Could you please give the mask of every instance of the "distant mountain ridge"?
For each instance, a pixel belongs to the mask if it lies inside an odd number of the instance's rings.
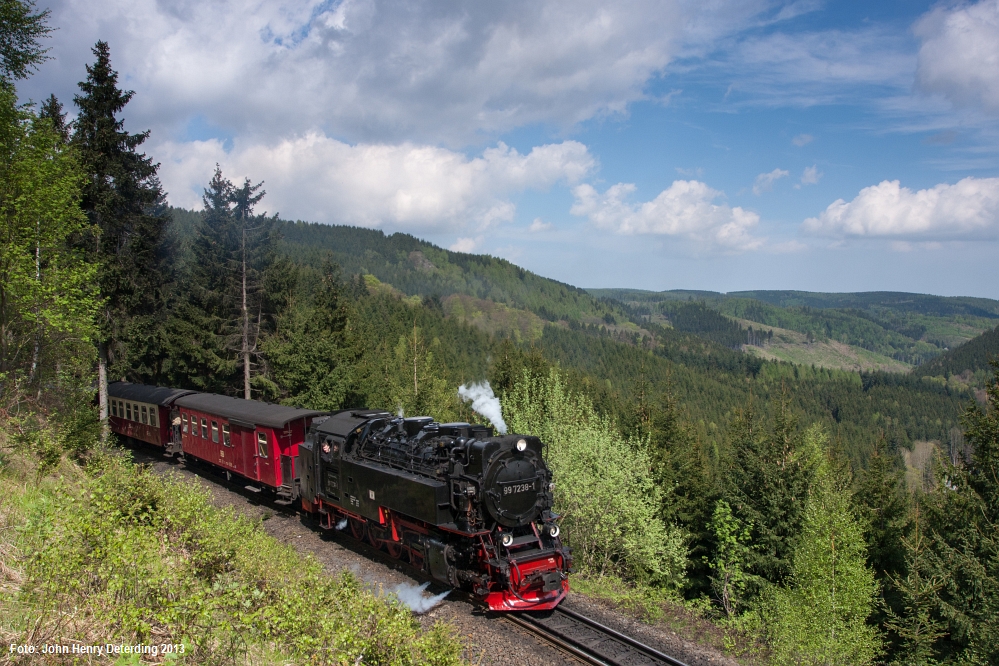
[[[845,345],[910,365],[920,365],[994,327],[999,320],[999,301],[985,298],[940,296],[899,292],[824,293],[818,292],[763,290],[723,293],[707,291],[679,290],[656,292],[632,289],[589,289],[594,296],[617,300],[631,307],[634,312],[648,316],[661,316],[671,320],[676,312],[692,303],[699,303],[758,331],[761,326],[785,329],[806,335],[806,344],[816,342]],[[808,363],[817,355],[782,335],[775,350],[747,349],[768,357]],[[849,367],[831,359],[842,354],[826,354],[827,367]],[[889,364],[880,363],[884,369],[890,369]],[[756,341],[750,340],[750,346],[758,346]]]

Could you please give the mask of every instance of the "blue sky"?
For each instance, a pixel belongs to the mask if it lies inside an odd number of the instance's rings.
[[[137,92],[124,114],[130,130],[151,129],[147,150],[161,165],[161,177],[174,205],[196,207],[216,162],[231,179],[265,180],[264,209],[292,218],[408,232],[452,249],[500,255],[543,275],[581,286],[731,290],[775,288],[826,291],[896,290],[999,297],[999,0],[959,3],[883,1],[878,3],[762,0],[466,3],[275,0],[267,3],[107,0],[98,16],[84,0],[52,2],[52,59],[20,89],[24,98],[71,100],[97,38],[108,41],[123,85]]]

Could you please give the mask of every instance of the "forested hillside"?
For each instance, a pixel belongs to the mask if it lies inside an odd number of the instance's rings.
[[[780,328],[806,335],[806,343],[832,341],[876,353],[911,366],[917,366],[995,327],[999,319],[999,301],[984,298],[952,297],[886,292],[847,294],[831,294],[785,291],[754,291],[721,293],[679,290],[663,292],[617,289],[590,289],[591,293],[598,297],[615,299],[629,305],[636,313],[667,318],[685,303],[696,302],[730,318],[742,321],[744,329]],[[744,344],[765,347],[770,341],[747,335]]]
[[[916,369],[915,375],[928,377],[935,376],[966,375],[971,376],[988,374],[990,361],[999,360],[999,325],[995,329],[988,331],[956,348],[948,351]]]

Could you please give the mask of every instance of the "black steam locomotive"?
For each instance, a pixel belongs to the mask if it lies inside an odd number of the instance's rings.
[[[486,601],[493,611],[553,609],[567,594],[571,556],[559,537],[558,516],[552,512],[553,478],[543,458],[543,445],[537,437],[516,435],[495,436],[489,427],[464,423],[438,423],[429,417],[401,418],[387,412],[349,410],[314,419],[298,451],[299,490],[303,508],[317,515],[325,528],[349,528],[355,538],[361,539],[425,571],[438,580],[469,591]]]
[[[453,586],[464,588],[485,600],[494,611],[553,609],[567,594],[571,557],[559,539],[558,516],[552,513],[552,474],[543,460],[543,445],[536,437],[515,435],[495,436],[489,427],[464,423],[439,424],[428,417],[398,418],[387,412],[348,410],[333,414],[199,392],[117,382],[109,386],[111,429],[121,436],[163,448],[166,453],[199,460],[248,483],[246,489],[272,495],[278,505],[298,502],[327,529],[349,528],[353,535]]]

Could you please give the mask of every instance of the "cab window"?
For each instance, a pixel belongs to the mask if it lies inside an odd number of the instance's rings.
[[[231,446],[230,431],[229,424],[223,423],[222,428],[223,446]]]
[[[182,414],[181,418],[182,422],[182,432],[186,434],[187,432],[188,434],[188,417],[186,414]]]
[[[206,418],[201,418],[201,436],[204,440],[208,438],[208,423]]]
[[[214,419],[211,423],[211,436],[212,442],[217,443],[219,442],[219,432],[218,423]]]
[[[258,456],[262,458],[268,457],[268,447],[267,434],[264,432],[257,432],[258,452]]]

